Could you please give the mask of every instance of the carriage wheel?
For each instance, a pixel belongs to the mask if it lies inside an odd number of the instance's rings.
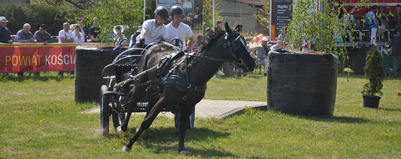
[[[103,136],[107,136],[109,133],[109,121],[110,113],[109,115],[110,110],[109,101],[109,96],[108,96],[104,94],[108,89],[106,85],[102,85],[101,87],[100,98],[100,110],[101,126],[102,134]]]
[[[195,115],[195,109],[190,116],[189,119],[189,123],[187,125],[187,129],[192,129],[194,127]],[[179,132],[180,126],[180,120],[179,122],[180,115],[178,111],[178,109],[175,114],[175,122],[176,132]]]

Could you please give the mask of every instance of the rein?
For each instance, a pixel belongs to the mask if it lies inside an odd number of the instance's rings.
[[[188,56],[202,58],[209,60],[216,61],[228,62],[233,63],[238,65],[242,65],[243,61],[240,62],[242,63],[239,63],[235,61],[228,60],[217,58],[205,56],[194,55],[186,54],[186,56]]]

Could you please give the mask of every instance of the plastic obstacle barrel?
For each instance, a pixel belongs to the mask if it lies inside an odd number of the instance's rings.
[[[113,48],[88,48],[76,46],[76,51],[75,58],[76,56],[75,69],[75,103],[94,102],[99,102],[100,87],[103,83],[102,71],[104,67],[112,62],[119,52],[117,51],[113,51]]]
[[[332,54],[324,54],[318,55],[284,52],[269,51],[269,60],[267,76],[267,101],[268,109],[285,113],[292,114],[310,116],[333,116],[335,102],[337,82],[338,58]]]

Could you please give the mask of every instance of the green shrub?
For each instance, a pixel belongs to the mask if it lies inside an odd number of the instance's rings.
[[[368,54],[366,58],[366,64],[364,68],[365,76],[368,78],[369,82],[364,85],[364,89],[361,94],[368,95],[372,95],[370,96],[377,95],[382,95],[381,89],[383,88],[383,84],[382,83],[385,75],[383,66],[382,65],[383,57],[381,53],[378,50],[376,45],[374,45],[371,50],[367,51]]]
[[[33,33],[38,30],[41,24],[47,24],[47,31],[52,35],[58,35],[58,33],[62,28],[62,24],[67,21],[66,16],[67,18],[67,11],[61,7],[56,6],[44,5],[38,5],[16,4],[5,4],[0,6],[0,11],[2,16],[6,16],[7,20],[9,21],[7,25],[13,35],[17,33],[23,26],[23,24],[28,23],[31,25],[31,32]]]

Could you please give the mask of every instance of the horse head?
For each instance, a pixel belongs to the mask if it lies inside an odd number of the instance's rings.
[[[225,24],[226,35],[224,37],[224,45],[223,43],[224,51],[224,58],[230,61],[241,68],[245,71],[247,72],[249,71],[253,71],[255,66],[255,59],[252,58],[250,49],[246,44],[244,37],[238,32],[236,31],[232,31],[227,22]]]

